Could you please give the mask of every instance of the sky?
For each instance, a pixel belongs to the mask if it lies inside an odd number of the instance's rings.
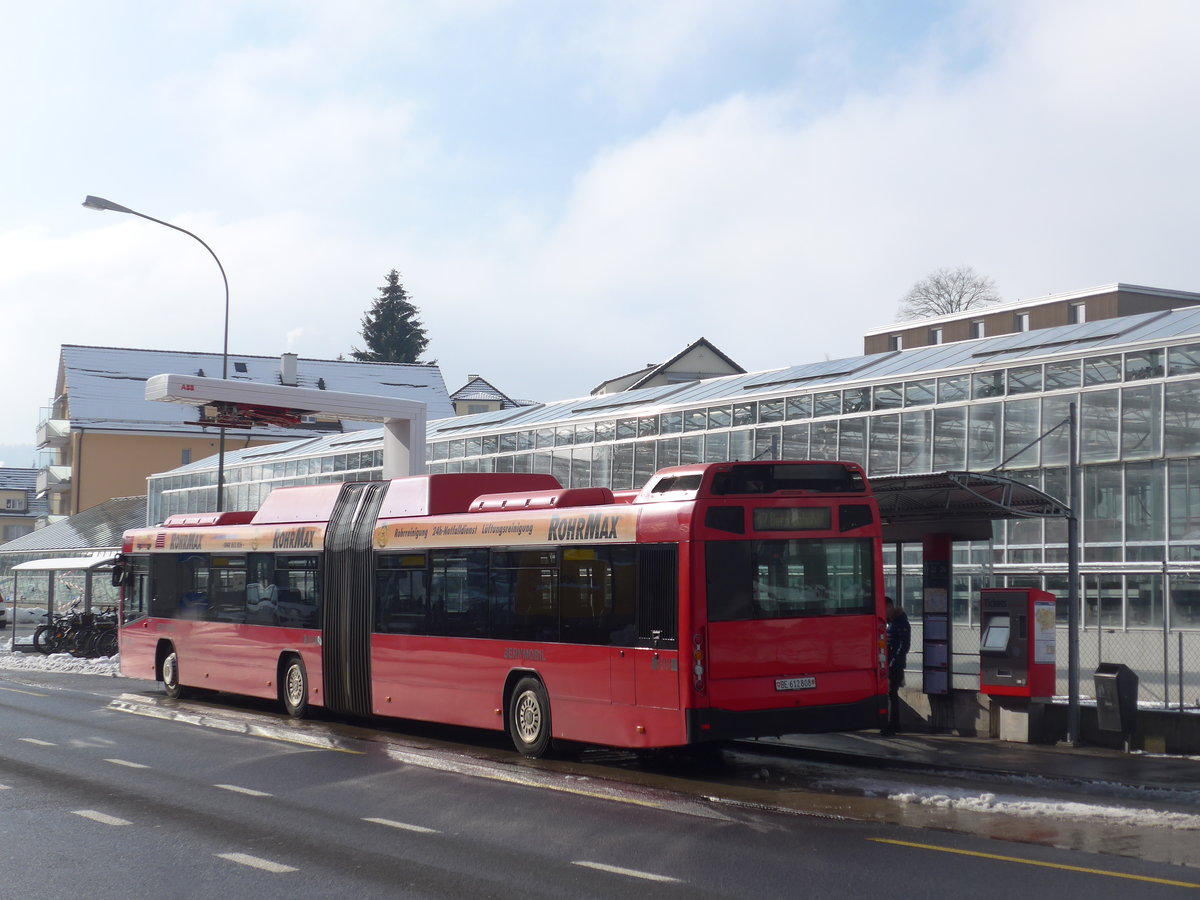
[[[668,359],[703,336],[750,372],[861,353],[863,332],[894,320],[899,300],[912,284],[940,266],[973,265],[1009,301],[1121,282],[1200,292],[1196,229],[1200,5],[1189,0],[911,0],[743,0],[602,0],[592,3],[449,0],[435,4],[386,0],[201,0],[183,5],[136,0],[0,0],[0,129],[0,299],[6,336],[0,359],[0,445],[28,445],[52,391],[62,343],[220,352],[225,301],[219,269],[200,243],[137,217],[82,208],[91,193],[194,232],[215,251],[229,279],[231,353],[333,358],[361,345],[361,320],[393,267],[415,303],[450,392],[478,373],[514,399],[556,400],[585,395],[602,381]]]

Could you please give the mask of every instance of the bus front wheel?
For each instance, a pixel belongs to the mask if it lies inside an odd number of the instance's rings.
[[[285,666],[282,695],[284,708],[292,718],[302,718],[306,715],[308,708],[308,692],[306,672],[302,660],[298,657],[290,657]]]
[[[180,683],[178,654],[172,647],[162,661],[162,679],[164,687],[164,692],[170,699],[185,699],[190,694],[189,690]]]
[[[509,724],[510,736],[517,750],[526,757],[539,758],[545,755],[551,743],[551,730],[549,701],[543,684],[537,678],[525,677],[518,682],[513,692],[510,705]]]

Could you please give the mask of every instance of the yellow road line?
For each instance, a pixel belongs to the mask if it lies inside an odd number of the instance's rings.
[[[1200,888],[1200,883],[1178,881],[1124,873],[1116,871],[1054,863],[1018,857],[1007,856],[920,843],[880,838],[868,838],[874,842],[912,848],[921,849],[1047,868],[1118,878],[1163,885],[1193,888]]]
[[[0,687],[0,690],[33,696],[40,697],[48,696],[46,694],[37,692],[7,687]]]

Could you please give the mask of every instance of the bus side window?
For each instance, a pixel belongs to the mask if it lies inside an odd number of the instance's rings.
[[[246,580],[246,557],[236,556],[234,557],[215,557],[211,558],[210,581],[210,594],[206,617],[219,621],[239,624],[245,621],[247,589]]]
[[[150,590],[149,609],[152,616],[166,618],[203,618],[208,608],[208,582],[209,568],[207,555],[201,554],[173,555],[167,554],[156,554],[151,557],[150,570]]]
[[[247,583],[245,601],[245,621],[249,624],[276,625],[278,600],[278,590],[275,583],[275,560],[272,554],[261,553],[249,555],[247,562]]]
[[[276,621],[281,625],[290,627],[315,628],[319,625],[320,604],[319,585],[319,558],[315,556],[280,556],[275,559],[274,584],[276,591]]]
[[[488,594],[488,551],[480,549],[435,552],[431,554],[432,567],[429,595],[430,606],[429,633],[437,635],[463,637],[484,637],[487,632]]]
[[[637,643],[637,603],[639,579],[639,572],[635,547],[615,547],[605,550],[612,574],[612,586],[611,601],[606,626],[609,633],[607,643],[617,646],[632,646]]]
[[[560,637],[558,582],[559,569],[557,552],[552,550],[506,550],[492,552],[490,576],[490,635],[495,638],[529,641],[558,641]]]
[[[388,554],[379,556],[377,564],[376,615],[375,631],[381,633],[406,634],[428,634],[428,594],[429,580],[424,554]]]
[[[561,634],[563,642],[583,644],[610,644],[611,640],[608,622],[612,608],[612,579],[611,566],[607,560],[596,558],[599,554],[591,550],[568,550],[563,553],[562,578],[560,591]]]

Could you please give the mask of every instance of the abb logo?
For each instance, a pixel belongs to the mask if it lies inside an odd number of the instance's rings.
[[[195,391],[195,387],[194,384],[181,384],[179,389],[186,391]]]

